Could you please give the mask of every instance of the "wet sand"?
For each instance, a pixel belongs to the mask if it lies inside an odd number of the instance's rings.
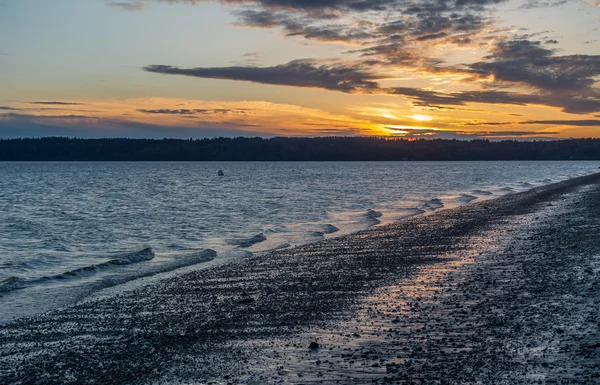
[[[20,320],[0,327],[0,383],[15,384],[229,383],[257,384],[278,383],[379,383],[430,384],[600,383],[600,260],[600,173],[466,206],[288,250],[281,250],[221,267],[190,273],[111,298],[82,304],[34,318]]]

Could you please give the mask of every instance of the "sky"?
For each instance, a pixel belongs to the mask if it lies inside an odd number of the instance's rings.
[[[366,135],[414,138],[505,139],[532,139],[600,137],[600,0],[0,0],[0,138],[59,136],[79,137],[196,138],[223,136],[343,136]]]

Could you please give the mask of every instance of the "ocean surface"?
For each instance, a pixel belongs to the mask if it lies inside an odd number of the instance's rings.
[[[168,275],[225,263],[269,250],[313,242],[413,216],[507,194],[598,171],[600,162],[416,162],[275,163],[198,162],[194,163],[0,163],[0,323],[66,306],[87,298],[113,294]]]

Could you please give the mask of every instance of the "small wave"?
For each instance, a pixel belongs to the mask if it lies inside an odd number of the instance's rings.
[[[271,228],[268,229],[267,232],[272,233],[284,233],[289,232],[288,228],[286,226],[280,225],[282,226],[278,226]]]
[[[395,218],[395,220],[400,220],[425,213],[426,212],[422,209],[418,208],[404,208],[406,209],[401,209],[397,211]]]
[[[370,219],[376,219],[382,217],[383,214],[381,212],[370,209],[365,213],[365,216]]]
[[[173,263],[166,265],[166,269],[171,270],[191,265],[210,261],[216,258],[217,254],[215,250],[210,249],[206,249],[199,252],[188,254],[180,257]]]
[[[255,244],[266,241],[267,237],[262,233],[261,233],[259,234],[258,234],[248,238],[234,239],[228,241],[229,244],[243,248],[247,248],[252,246]]]
[[[324,225],[323,226],[323,232],[326,234],[331,234],[339,231],[340,229],[335,226],[331,224],[326,224]]]
[[[317,231],[310,233],[314,236],[319,237],[324,237],[325,235],[334,233],[339,231],[340,229],[335,226],[331,224],[326,224],[321,226],[323,230]]]
[[[86,266],[55,275],[28,280],[17,277],[10,277],[1,282],[0,283],[0,292],[9,292],[13,290],[20,289],[33,284],[55,280],[63,280],[75,277],[80,275],[93,273],[115,266],[123,266],[150,260],[154,258],[154,251],[150,248],[146,248],[136,252],[123,254],[105,262]]]
[[[427,210],[436,210],[444,207],[444,206],[443,202],[439,199],[437,198],[433,198],[423,203],[420,208]]]
[[[134,253],[124,254],[111,260],[101,264],[95,266],[101,267],[105,265],[126,265],[150,260],[154,258],[155,254],[152,248],[149,247]]]
[[[78,274],[96,271],[113,266],[123,266],[150,260],[154,258],[155,254],[152,248],[146,248],[134,253],[124,254],[105,262],[99,264],[95,264],[72,270],[64,273],[49,277],[44,278],[46,279],[59,279],[68,278]]]
[[[23,286],[26,281],[22,278],[14,276],[12,276],[0,281],[0,293],[5,293],[23,287]]]
[[[288,243],[283,243],[264,251],[268,252],[271,251],[286,249],[292,246]]]
[[[20,289],[42,283],[49,283],[53,281],[60,280],[72,279],[90,274],[94,274],[106,271],[110,274],[102,279],[96,284],[98,289],[117,285],[133,280],[146,277],[192,265],[211,261],[216,258],[217,252],[211,249],[207,249],[197,252],[180,256],[172,262],[163,265],[149,266],[144,268],[132,267],[128,270],[122,271],[115,273],[110,272],[109,266],[123,266],[150,260],[156,255],[151,248],[146,248],[135,253],[127,254],[118,257],[103,263],[87,266],[51,276],[28,280],[21,279],[18,277],[12,277],[0,282],[0,293],[6,293],[16,289]]]
[[[472,193],[477,195],[481,195],[488,196],[493,195],[493,193],[485,190],[472,190]]]
[[[503,187],[498,190],[506,192],[511,192],[515,190],[511,187]]]
[[[360,222],[368,224],[368,226],[373,226],[381,223],[380,219],[378,218],[381,218],[383,214],[380,212],[375,210],[369,209],[363,214],[363,220],[360,221]]]
[[[459,198],[458,196],[458,201],[466,203],[470,202],[474,200],[479,199],[477,197],[472,195],[466,194],[462,194]]]

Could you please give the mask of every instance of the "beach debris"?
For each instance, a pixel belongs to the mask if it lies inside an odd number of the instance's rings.
[[[219,170],[218,172],[218,176],[224,176],[224,174],[223,170]]]
[[[140,349],[141,350],[146,350],[150,348],[151,347],[147,344],[145,344],[141,346]]]
[[[320,348],[320,345],[315,341],[314,341],[310,343],[309,348],[309,349],[314,350],[316,350]]]

